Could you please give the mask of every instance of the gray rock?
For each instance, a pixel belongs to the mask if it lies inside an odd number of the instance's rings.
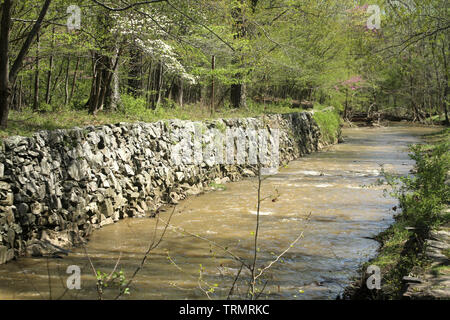
[[[30,208],[29,209],[29,205],[25,203],[20,203],[22,204],[19,204],[17,208],[20,215],[24,215],[28,213]]]
[[[8,231],[8,236],[7,234],[8,242],[11,246],[13,249],[14,247],[14,243],[16,236],[15,232],[11,227]]]
[[[100,224],[101,227],[115,223],[114,222],[114,221],[112,217],[108,217],[110,218],[107,218],[101,221]]]
[[[3,264],[5,264],[7,262],[7,258],[8,248],[5,246],[0,246],[0,265]]]
[[[177,172],[175,173],[176,179],[177,181],[182,182],[185,176],[183,172]]]
[[[24,137],[18,136],[13,136],[4,140],[4,143],[8,150],[9,148],[10,150],[20,146],[24,146],[28,145],[28,139]]]
[[[134,176],[134,174],[135,174],[133,169],[127,164],[124,166],[126,174],[129,176]]]
[[[14,199],[13,193],[11,192],[7,192],[4,196],[0,198],[0,205],[5,205],[9,206],[13,205]]]
[[[67,171],[69,175],[72,179],[76,181],[80,181],[84,179],[88,176],[89,172],[89,167],[87,161],[83,159],[84,160],[76,160],[72,162]]]
[[[14,249],[9,249],[6,254],[6,262],[12,261],[15,257],[14,253]]]
[[[15,217],[13,211],[14,206],[10,206],[5,209],[4,210],[4,211],[6,222],[9,225],[11,225],[15,223]]]
[[[114,212],[114,208],[110,199],[105,199],[101,206],[100,211],[102,213],[107,217],[109,217],[113,216]]]
[[[0,181],[0,190],[10,190],[10,184],[6,182]]]

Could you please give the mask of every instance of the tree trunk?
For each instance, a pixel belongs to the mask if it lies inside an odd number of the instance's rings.
[[[36,60],[35,69],[35,73],[34,92],[34,96],[33,109],[38,111],[39,107],[39,94],[40,74],[40,62],[39,64],[40,56],[40,42],[39,33],[38,33],[36,38],[37,42]]]
[[[19,111],[22,109],[22,96],[23,84],[23,80],[21,77],[19,84],[18,101],[18,105],[17,107]]]
[[[53,96],[52,92],[53,93],[54,93],[56,89],[58,84],[59,84],[59,80],[62,74],[64,67],[63,61],[62,63],[61,61],[60,67],[58,73],[55,78],[53,82],[53,84],[52,88],[50,92],[49,99],[49,104],[51,104]]]
[[[65,94],[64,99],[64,106],[67,106],[69,98],[69,80],[70,62],[70,57],[68,57],[67,62],[66,72],[65,79],[65,83],[64,90]]]
[[[184,88],[183,79],[182,79],[179,77],[175,77],[171,88],[171,99],[173,99],[177,105],[179,105],[181,108],[183,105],[183,94]]]
[[[152,64],[151,62],[148,68],[148,73],[146,87],[146,106],[148,109],[151,104],[151,100],[152,96],[151,92],[152,88],[151,77],[152,79]]]
[[[114,68],[112,78],[113,76],[113,81],[111,99],[111,104],[110,109],[115,111],[121,103],[120,93],[120,89],[119,66],[118,61],[119,57],[118,52],[117,50],[117,55],[115,56],[114,61],[113,60],[115,66]]]
[[[74,91],[76,84],[77,76],[79,65],[80,57],[77,57],[77,59],[74,74],[72,83],[71,92],[69,98],[69,104],[73,97]]]
[[[154,80],[156,94],[153,95],[152,104],[152,109],[154,110],[161,102],[162,98],[162,94],[163,74],[163,65],[161,61],[158,61],[158,64],[155,71],[155,82]]]
[[[232,107],[237,108],[246,107],[246,87],[244,82],[243,84],[243,76],[241,73],[237,73],[235,76],[236,83],[231,85],[230,92],[230,100]],[[245,18],[243,13],[241,7],[237,6],[238,7],[233,8],[231,14],[234,21],[233,25],[234,33],[235,31],[234,38],[236,39],[245,38],[247,35],[247,30],[245,24]],[[242,54],[239,50],[234,53],[235,55],[232,62],[235,65],[241,66]],[[253,8],[256,8],[257,1],[256,1]],[[241,4],[244,2],[241,0]]]
[[[112,64],[112,59],[107,56],[103,55],[99,53],[95,52],[93,55],[93,78],[90,97],[87,103],[89,107],[89,113],[95,115],[96,113],[104,108],[105,104],[109,104],[106,98],[110,99],[108,93],[112,91],[110,87],[112,78],[112,71],[114,67]]]
[[[230,96],[231,94],[230,100],[231,98],[231,104],[233,108],[239,108],[246,107],[246,85],[243,83],[238,83],[240,84],[235,84],[231,85],[231,91]],[[237,78],[241,77],[237,74]]]
[[[175,102],[181,107],[183,107],[184,89],[184,83],[183,79],[180,78],[176,84],[178,89],[177,94],[175,97]]]
[[[441,46],[443,59],[444,67],[444,73],[445,85],[443,97],[443,109],[445,116],[445,123],[446,125],[450,125],[449,117],[448,112],[448,107],[449,101],[448,97],[449,93],[449,83],[448,70],[447,59],[445,49],[445,43],[443,43],[442,48]]]
[[[49,60],[49,70],[47,74],[46,94],[45,97],[46,104],[50,104],[50,91],[51,83],[52,73],[54,62],[54,57],[53,53],[54,45],[54,41],[55,27],[53,27],[52,32],[52,39],[51,48],[52,48]]]
[[[130,53],[131,55],[129,72],[128,83],[129,89],[128,87],[128,92],[134,96],[137,97],[141,95],[142,87],[142,54],[137,48],[133,48]]]
[[[0,25],[0,106],[0,125],[2,128],[6,128],[11,99],[11,85],[14,86],[19,70],[22,68],[24,59],[36,35],[39,31],[42,23],[52,0],[46,0],[42,7],[39,16],[28,35],[20,50],[16,59],[12,65],[11,69],[9,69],[9,60],[8,56],[9,52],[9,37],[11,25],[11,13],[15,0],[3,0],[2,9],[2,17]]]
[[[11,23],[11,13],[14,0],[4,0],[1,6],[2,10],[2,14],[0,26],[0,125],[3,129],[7,127],[7,122],[9,110],[11,99],[11,89],[9,79],[9,39]]]

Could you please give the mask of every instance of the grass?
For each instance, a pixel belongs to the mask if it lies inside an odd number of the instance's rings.
[[[428,143],[428,148],[432,148],[433,146],[441,143],[450,142],[450,128],[446,128],[442,130],[437,132],[428,134],[424,136],[424,140]]]
[[[443,209],[449,204],[450,187],[444,183],[450,168],[450,129],[447,128],[439,132],[425,136],[427,144],[411,146],[411,158],[416,161],[416,172],[414,176],[398,177],[385,173],[385,180],[392,188],[390,195],[398,198],[401,212],[392,226],[377,236],[377,240],[381,243],[378,256],[362,266],[362,270],[366,270],[369,265],[376,265],[381,268],[382,280],[382,289],[377,291],[369,291],[364,284],[350,295],[355,299],[363,298],[380,299],[400,299],[403,293],[402,278],[410,274],[425,270],[431,266],[423,254],[425,250],[424,241],[429,235],[430,230],[450,223],[449,214],[443,215]]]
[[[160,120],[176,119],[197,121],[220,118],[232,118],[255,117],[263,114],[284,113],[289,113],[301,111],[301,109],[295,109],[290,107],[288,103],[268,104],[266,105],[249,102],[247,108],[237,109],[225,107],[220,108],[212,116],[208,106],[196,105],[187,105],[183,107],[179,107],[169,102],[166,107],[159,107],[154,110],[146,108],[144,100],[123,95],[123,106],[120,110],[115,112],[101,111],[95,116],[91,115],[85,109],[67,108],[62,110],[52,111],[34,111],[29,108],[25,108],[21,111],[11,110],[9,115],[8,128],[0,131],[0,138],[17,135],[26,136],[30,136],[35,132],[42,130],[69,129],[76,126],[81,127],[91,125],[95,126],[123,122],[154,122]]]
[[[448,259],[450,259],[450,249],[445,249],[443,252]]]
[[[222,191],[226,190],[226,186],[223,184],[218,184],[214,182],[213,182],[209,185],[212,189],[217,190],[224,190]]]
[[[435,266],[431,269],[431,273],[435,275],[435,276],[444,275],[449,275],[450,273],[450,266],[438,265],[440,266]]]
[[[410,223],[403,221],[398,221],[385,231],[375,238],[381,243],[378,256],[372,260],[363,265],[362,269],[366,270],[369,265],[375,265],[380,268],[382,277],[382,290],[376,291],[369,291],[364,284],[361,289],[363,298],[378,299],[401,299],[403,292],[402,278],[407,275],[414,275],[413,270],[424,270],[429,262],[421,256],[423,249],[420,241],[412,231],[406,229]]]
[[[425,119],[425,123],[435,124],[438,123],[442,123],[444,122],[446,118],[444,113],[441,114],[432,116]]]
[[[324,142],[329,143],[335,143],[338,138],[341,121],[340,117],[336,109],[332,109],[334,110],[330,110],[322,112],[315,112],[313,115],[314,120],[316,121],[323,135]],[[320,110],[320,107],[316,109]]]

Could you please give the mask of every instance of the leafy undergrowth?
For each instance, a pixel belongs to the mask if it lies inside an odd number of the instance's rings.
[[[379,183],[387,183],[391,188],[389,194],[397,198],[402,212],[397,215],[395,223],[389,228],[377,236],[377,240],[381,243],[378,256],[362,266],[361,270],[367,270],[368,265],[377,265],[381,271],[381,290],[369,290],[366,285],[367,274],[363,276],[359,284],[347,289],[344,293],[344,298],[357,299],[401,299],[405,288],[402,284],[402,278],[409,275],[413,276],[429,267],[429,262],[424,256],[425,247],[424,243],[432,229],[437,228],[450,222],[449,214],[442,214],[444,208],[449,204],[450,186],[445,183],[450,169],[450,132],[448,128],[440,132],[426,137],[428,144],[410,146],[411,153],[410,157],[416,161],[416,174],[400,177],[384,172],[384,179]]]
[[[326,109],[321,112],[316,112],[312,115],[314,119],[318,125],[322,134],[322,138],[326,144],[331,144],[336,143],[339,137],[340,128],[341,124],[341,119],[338,112],[334,107],[330,109]],[[316,105],[315,108],[320,111],[322,108]]]

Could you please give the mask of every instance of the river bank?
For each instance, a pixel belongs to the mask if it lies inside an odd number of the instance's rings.
[[[390,194],[399,200],[399,205],[392,208],[399,213],[395,217],[395,222],[386,230],[374,237],[380,244],[377,256],[362,265],[359,271],[360,275],[337,299],[373,299],[377,300],[394,299],[450,299],[449,276],[449,239],[448,235],[450,216],[448,207],[449,203],[449,173],[450,168],[449,153],[450,130],[448,128],[436,133],[429,134],[424,136],[426,144],[411,147],[411,158],[417,162],[413,171],[414,177],[410,175],[397,177],[389,173],[384,174],[384,181],[391,189]],[[381,287],[377,289],[368,289],[367,284],[370,274],[365,273],[369,266],[376,266],[380,268],[381,274]]]
[[[405,174],[413,167],[413,161],[408,158],[407,145],[420,142],[420,136],[434,129],[406,124],[394,124],[389,127],[343,129],[344,142],[304,156],[280,168],[279,173],[264,180],[260,197],[268,199],[261,203],[258,266],[268,266],[284,248],[290,248],[282,260],[273,265],[262,281],[268,283],[260,299],[332,299],[348,285],[359,265],[375,255],[378,245],[372,238],[393,223],[392,209],[397,200],[383,197],[382,186],[368,189],[363,186],[375,183],[380,176],[380,163],[386,168]],[[240,266],[236,261],[222,250],[193,236],[197,235],[221,245],[247,261],[253,257],[257,185],[256,179],[251,177],[219,186],[216,191],[187,198],[179,202],[170,223],[177,227],[168,230],[160,246],[154,250],[143,268],[133,282],[128,299],[207,299],[206,293],[199,288],[199,273],[203,289],[214,299],[226,298]],[[6,299],[33,299],[50,296],[49,284],[54,299],[65,293],[64,299],[97,299],[96,278],[82,248],[73,248],[69,254],[60,258],[25,257],[0,266],[0,296]],[[148,247],[157,219],[124,219],[95,231],[85,247],[96,270],[109,274],[114,270],[121,271],[127,279],[132,276]],[[69,291],[60,283],[68,278],[65,269],[71,265],[78,265],[81,271],[81,290]],[[249,275],[242,273],[234,298],[244,293]],[[115,288],[106,288],[104,299],[115,298]],[[158,215],[165,221],[169,218],[172,208]],[[304,236],[293,248],[289,246],[304,230]],[[164,223],[160,223],[156,233],[161,234]]]
[[[175,204],[190,195],[198,194],[213,184],[221,184],[256,175],[256,158],[266,162],[264,166],[275,169],[306,154],[319,150],[325,145],[337,142],[339,137],[339,121],[329,121],[337,115],[333,110],[322,112],[306,112],[263,116],[256,118],[222,119],[200,122],[176,120],[165,120],[152,123],[119,124],[38,132],[31,137],[16,136],[4,139],[0,153],[0,264],[25,254],[35,256],[50,256],[79,243],[90,236],[94,230],[128,217],[141,217],[155,214],[162,205]]]

